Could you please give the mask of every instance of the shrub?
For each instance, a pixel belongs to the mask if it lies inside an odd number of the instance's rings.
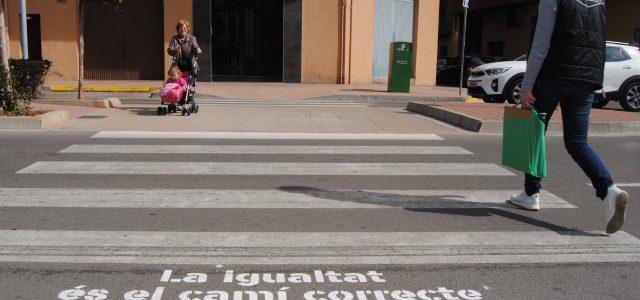
[[[0,101],[4,111],[16,115],[24,115],[29,114],[32,101],[38,97],[41,93],[41,88],[44,83],[44,80],[53,62],[46,60],[34,60],[10,59],[9,62],[11,78],[7,78],[3,68],[0,72]]]

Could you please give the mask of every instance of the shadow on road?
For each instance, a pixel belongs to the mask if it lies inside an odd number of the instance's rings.
[[[315,188],[298,186],[283,186],[278,189],[280,190],[292,193],[303,194],[318,198],[357,203],[379,205],[393,207],[403,208],[409,211],[416,212],[456,215],[474,217],[484,217],[497,216],[553,231],[561,235],[584,236],[597,237],[605,235],[591,233],[554,224],[519,214],[499,208],[489,207],[484,203],[461,201],[465,197],[458,195],[416,196],[363,191],[332,191]],[[464,208],[438,208],[433,206],[441,206],[443,205],[464,205]],[[505,203],[499,206],[506,208],[518,209],[508,204],[505,198]]]

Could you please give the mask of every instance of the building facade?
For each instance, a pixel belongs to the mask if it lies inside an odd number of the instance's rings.
[[[466,54],[488,56],[506,59],[513,59],[527,53],[531,44],[537,18],[538,0],[486,0],[478,1],[471,0],[468,16],[466,47]],[[634,44],[638,44],[634,37],[636,31],[640,32],[640,0],[610,0],[606,2],[607,16],[607,40]],[[438,56],[443,57],[459,56],[462,37],[463,11],[460,0],[441,0],[440,12]]]
[[[192,30],[205,54],[200,57],[199,80],[204,81],[252,81],[363,84],[386,80],[390,41],[413,41],[413,76],[417,85],[434,85],[435,81],[438,34],[439,0],[126,0],[122,11],[117,12],[110,8],[92,4],[87,7],[85,30],[85,78],[100,80],[162,80],[172,59],[165,53],[169,40],[175,33],[175,23],[182,18],[192,23]],[[54,62],[47,81],[78,80],[78,9],[76,0],[28,0],[27,5],[29,50],[31,57],[44,57]],[[19,20],[20,14],[19,0],[1,0],[5,3],[10,53],[11,57],[20,57],[21,53]]]

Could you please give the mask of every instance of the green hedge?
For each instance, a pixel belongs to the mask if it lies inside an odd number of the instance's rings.
[[[30,110],[32,101],[39,96],[46,76],[53,62],[47,60],[34,60],[10,59],[9,62],[11,77],[9,81],[4,68],[0,68],[0,101],[4,111],[17,115],[28,114]]]

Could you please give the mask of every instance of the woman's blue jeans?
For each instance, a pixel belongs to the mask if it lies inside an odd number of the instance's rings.
[[[533,93],[537,100],[534,105],[535,109],[540,113],[547,113],[547,124],[559,103],[561,107],[565,148],[573,159],[590,179],[598,197],[603,200],[606,196],[607,190],[613,183],[611,175],[599,156],[588,144],[588,133],[590,113],[594,99],[593,87],[575,82],[552,80],[541,80],[534,88]],[[529,195],[538,193],[541,188],[541,179],[525,173],[525,192]]]

